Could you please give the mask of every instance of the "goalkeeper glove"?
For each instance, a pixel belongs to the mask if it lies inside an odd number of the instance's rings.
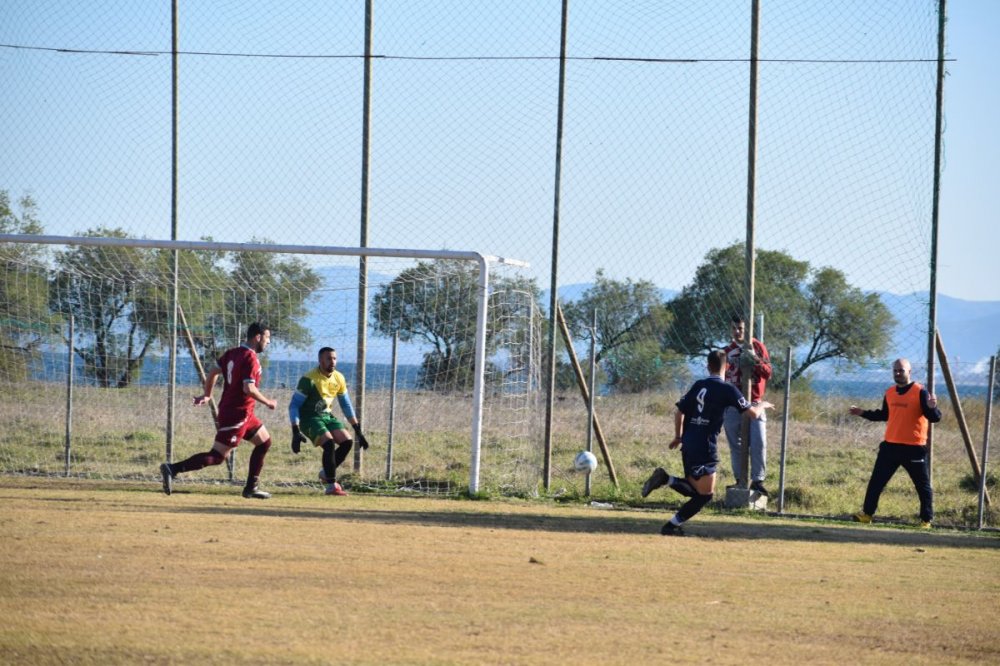
[[[363,433],[362,434],[360,423],[352,425],[353,427],[358,444],[362,449],[367,450],[369,447],[369,443]]]
[[[308,441],[306,437],[302,434],[298,425],[292,425],[292,435],[291,448],[294,454],[300,454],[301,443]]]

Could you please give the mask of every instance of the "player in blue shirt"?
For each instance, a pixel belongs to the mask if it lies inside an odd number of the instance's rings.
[[[724,413],[727,407],[734,407],[741,413],[748,414],[753,418],[758,418],[773,404],[764,401],[752,406],[735,386],[724,381],[724,371],[727,364],[726,353],[720,349],[709,352],[707,364],[709,376],[696,382],[676,405],[675,419],[675,436],[669,445],[670,450],[681,446],[685,478],[672,477],[662,468],[656,468],[643,487],[641,496],[646,497],[655,489],[665,485],[690,498],[661,529],[663,536],[683,535],[682,524],[694,516],[711,501],[714,492],[718,462],[717,439],[723,423]]]

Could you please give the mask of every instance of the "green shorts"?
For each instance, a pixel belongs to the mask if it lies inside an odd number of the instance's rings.
[[[346,425],[330,413],[323,413],[318,415],[306,417],[300,419],[300,430],[312,442],[314,446],[319,446],[323,440],[322,435],[327,432],[331,433],[336,430],[346,430]]]

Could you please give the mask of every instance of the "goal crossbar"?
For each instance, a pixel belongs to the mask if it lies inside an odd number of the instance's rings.
[[[204,241],[187,241],[104,237],[19,234],[0,234],[0,243],[5,242],[32,244],[108,246],[200,251],[259,252],[278,254],[300,254],[428,259],[452,259],[501,264],[522,268],[528,268],[530,263],[516,259],[470,251],[334,246],[314,245],[269,244]]]

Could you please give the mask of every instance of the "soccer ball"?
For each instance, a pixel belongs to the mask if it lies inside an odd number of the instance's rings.
[[[588,451],[580,451],[576,456],[573,463],[575,471],[588,473],[592,472],[596,469],[598,462],[596,456],[592,453]]]

